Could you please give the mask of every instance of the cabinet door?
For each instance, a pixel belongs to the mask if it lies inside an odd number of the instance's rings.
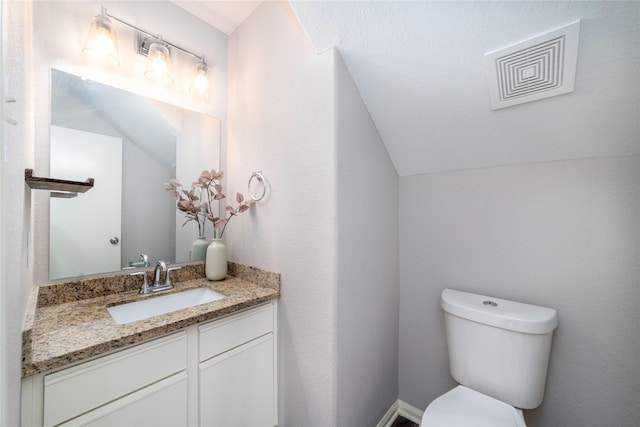
[[[274,426],[274,349],[273,334],[268,334],[220,355],[200,364],[200,425],[204,427],[247,427]]]

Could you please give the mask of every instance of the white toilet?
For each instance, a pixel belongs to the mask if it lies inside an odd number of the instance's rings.
[[[460,384],[431,402],[425,411],[421,423],[422,427],[472,427],[480,426],[503,427],[509,426],[526,427],[522,409],[531,409],[539,406],[543,398],[553,331],[558,323],[556,310],[454,290],[444,289],[441,296],[441,306],[445,313],[450,369],[451,375]]]

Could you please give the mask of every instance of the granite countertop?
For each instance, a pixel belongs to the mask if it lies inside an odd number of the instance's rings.
[[[229,262],[229,274],[224,281],[209,281],[204,276],[204,266],[201,262],[185,266],[171,273],[174,286],[172,290],[144,296],[138,294],[142,280],[140,276],[116,275],[41,286],[34,288],[30,298],[23,330],[23,353],[22,376],[26,377],[45,372],[167,334],[198,323],[214,319],[276,299],[280,296],[280,278],[278,274]],[[192,289],[199,287],[207,287],[228,297],[223,299],[158,316],[120,325],[115,322],[107,310],[110,306]]]

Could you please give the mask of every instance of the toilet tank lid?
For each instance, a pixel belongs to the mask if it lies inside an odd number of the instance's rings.
[[[558,323],[557,312],[553,309],[522,303],[460,291],[449,289],[443,289],[441,296],[441,306],[445,312],[460,317],[473,321],[513,331],[534,334],[544,334],[553,331]]]

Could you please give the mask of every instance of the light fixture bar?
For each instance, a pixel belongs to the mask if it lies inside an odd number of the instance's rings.
[[[103,12],[107,17],[117,21],[122,24],[127,26],[156,40],[161,42],[166,45],[178,50],[195,58],[200,61],[204,61],[204,55],[197,55],[192,52],[174,44],[167,41],[160,36],[160,34],[154,34],[144,30],[125,21],[106,12],[106,9],[103,8]]]
[[[93,17],[92,24],[85,46],[82,50],[91,65],[119,65],[117,54],[117,41],[116,32],[112,24],[112,20],[134,30],[136,39],[137,53],[147,58],[144,74],[146,78],[155,82],[165,84],[171,84],[175,81],[171,75],[172,62],[170,48],[192,57],[197,61],[196,68],[193,74],[193,81],[188,91],[205,100],[209,100],[209,67],[206,63],[204,55],[199,55],[172,43],[165,41],[161,34],[154,34],[129,23],[113,15],[107,13],[106,8],[101,7],[101,14]]]

